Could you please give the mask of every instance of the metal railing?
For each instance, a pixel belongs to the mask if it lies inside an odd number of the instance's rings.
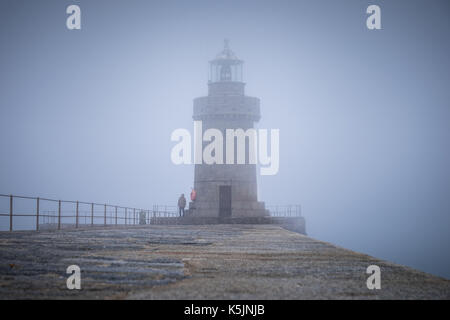
[[[0,231],[5,231],[53,229],[78,228],[81,226],[121,226],[151,224],[152,218],[173,217],[177,216],[176,206],[153,206],[153,210],[130,207],[125,207],[117,205],[79,201],[50,199],[46,198],[0,194]]]
[[[300,217],[302,216],[301,211],[301,205],[270,205],[265,207],[270,211],[270,216],[275,217]]]
[[[178,208],[177,206],[169,205],[154,205],[153,208],[152,212],[158,212],[158,216],[161,217],[177,217],[178,215]]]
[[[70,228],[78,228],[82,226],[130,226],[157,223],[162,220],[154,218],[171,218],[178,217],[178,210],[177,206],[164,205],[154,205],[152,209],[144,209],[107,204],[89,202],[66,200],[62,200],[34,197],[0,194],[0,231],[37,230],[49,230],[54,229],[58,230]],[[301,205],[273,205],[265,207],[270,211],[270,216],[275,217],[301,217]]]

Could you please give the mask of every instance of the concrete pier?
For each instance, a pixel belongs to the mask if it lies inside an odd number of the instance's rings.
[[[274,225],[235,225],[217,224],[213,225],[161,225],[121,228],[84,229],[56,231],[0,233],[0,299],[231,299],[450,299],[450,281],[412,269],[341,248]],[[81,290],[67,290],[66,285],[66,267],[74,264],[81,268]],[[381,290],[368,290],[366,268],[374,264],[381,268]]]

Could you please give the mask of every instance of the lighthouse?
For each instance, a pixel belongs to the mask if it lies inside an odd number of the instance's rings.
[[[217,218],[224,220],[265,217],[270,215],[263,202],[258,201],[256,164],[251,161],[251,151],[256,149],[256,143],[251,134],[254,124],[260,120],[260,102],[258,98],[245,96],[245,84],[243,80],[243,63],[229,47],[229,43],[226,39],[223,50],[209,63],[208,95],[194,99],[193,112],[194,121],[201,124],[198,134],[204,138],[204,133],[209,129],[216,129],[221,131],[223,138],[230,129],[242,134],[234,136],[233,140],[223,144],[223,162],[210,164],[197,161],[195,165],[194,186],[197,195],[195,202],[191,202],[189,208],[190,217]],[[225,159],[227,154],[226,145],[232,142],[234,159]],[[239,145],[245,147],[245,161],[237,159],[240,149]],[[207,139],[200,139],[202,146],[200,153],[208,144]]]

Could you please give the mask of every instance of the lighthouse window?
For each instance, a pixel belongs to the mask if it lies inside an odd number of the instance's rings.
[[[223,81],[231,81],[231,67],[227,65],[226,66],[222,66],[221,71],[220,80]]]

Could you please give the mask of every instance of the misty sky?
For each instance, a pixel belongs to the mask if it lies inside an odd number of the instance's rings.
[[[243,60],[247,95],[260,97],[262,118],[256,127],[280,129],[280,170],[276,176],[258,176],[259,199],[267,204],[301,204],[310,236],[348,248],[450,278],[450,90],[449,1],[433,1],[266,1],[258,0],[198,1],[63,1],[1,0],[0,8],[0,193],[113,203],[150,209],[155,204],[175,205],[179,193],[188,193],[193,183],[193,166],[174,166],[170,160],[171,132],[178,128],[192,129],[192,99],[207,94],[208,63],[222,48],[224,38],[230,38],[230,48]],[[66,28],[66,6],[78,3],[82,12],[82,29],[70,31]],[[382,14],[382,30],[371,31],[366,28],[366,8],[371,4],[380,5]]]

